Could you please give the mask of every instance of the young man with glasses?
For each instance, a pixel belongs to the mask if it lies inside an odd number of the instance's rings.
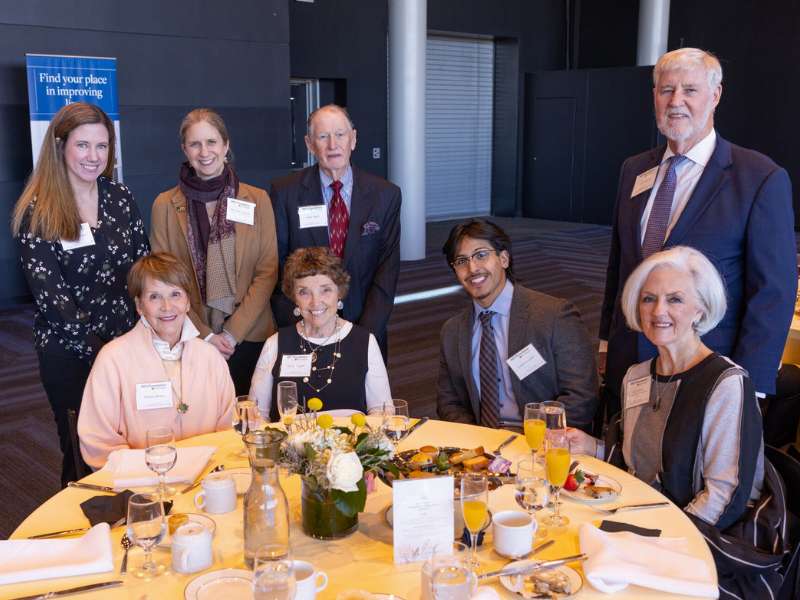
[[[589,335],[576,308],[570,302],[530,290],[515,282],[512,267],[511,242],[506,233],[494,223],[483,219],[472,219],[454,226],[442,250],[460,283],[473,300],[470,306],[447,321],[441,330],[438,390],[438,415],[445,420],[478,424],[489,427],[521,427],[525,403],[555,400],[564,402],[568,426],[590,430],[597,404],[598,381],[595,358]]]

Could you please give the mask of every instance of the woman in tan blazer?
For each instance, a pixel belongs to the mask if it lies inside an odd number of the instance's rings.
[[[226,359],[238,395],[247,394],[253,372],[264,342],[275,330],[269,299],[277,280],[278,269],[275,224],[272,206],[266,191],[240,182],[230,161],[230,141],[224,121],[214,110],[199,108],[187,114],[180,127],[181,146],[187,160],[181,166],[178,185],[156,197],[151,216],[151,243],[153,250],[170,252],[189,267],[195,276],[190,291],[191,309],[189,317],[205,340],[215,346]]]

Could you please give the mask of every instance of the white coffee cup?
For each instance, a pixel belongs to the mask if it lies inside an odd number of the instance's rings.
[[[519,511],[503,511],[493,515],[493,542],[495,551],[502,556],[509,558],[520,558],[530,553],[537,525],[536,520],[527,513]]]
[[[191,520],[177,528],[172,536],[171,550],[172,556],[172,567],[174,571],[181,573],[194,573],[210,567],[213,562],[212,547],[213,531],[199,521]]]
[[[296,584],[296,589],[295,600],[314,600],[319,592],[323,591],[327,587],[328,581],[328,577],[326,573],[322,571],[317,571],[312,564],[306,561],[298,560],[293,560],[293,568]]]
[[[205,477],[201,483],[202,491],[195,496],[194,501],[197,507],[204,510],[209,513],[219,514],[233,511],[236,507],[237,496],[235,482],[229,475],[222,472],[217,473],[212,473]]]

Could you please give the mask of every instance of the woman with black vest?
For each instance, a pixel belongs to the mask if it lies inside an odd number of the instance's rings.
[[[301,318],[296,324],[284,327],[266,341],[252,380],[250,396],[257,401],[262,414],[275,421],[278,417],[275,399],[278,381],[294,381],[297,385],[299,402],[303,406],[311,397],[321,398],[325,409],[352,409],[364,412],[392,401],[388,377],[377,341],[369,331],[340,317],[338,313],[342,308],[347,294],[350,276],[343,268],[340,259],[324,247],[309,247],[296,250],[286,260],[282,285],[283,293],[295,303],[294,314]]]
[[[614,447],[604,448],[605,444],[577,430],[569,430],[573,451],[613,459],[619,450],[625,467],[639,478],[656,487],[687,512],[720,529],[724,529],[738,520],[746,510],[748,502],[759,498],[764,476],[764,463],[761,416],[752,384],[746,372],[729,359],[714,352],[703,343],[700,337],[715,327],[726,311],[725,287],[717,270],[701,252],[687,247],[676,247],[651,255],[634,270],[623,289],[621,304],[628,326],[642,333],[658,350],[658,357],[632,366],[623,380],[620,440]]]

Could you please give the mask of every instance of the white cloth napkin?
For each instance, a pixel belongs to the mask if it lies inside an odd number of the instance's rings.
[[[114,566],[110,528],[107,523],[100,523],[92,528],[80,538],[34,540],[8,540],[0,541],[0,584],[18,583],[28,581],[91,574],[113,571]]]
[[[490,587],[486,586],[479,586],[469,599],[471,600],[500,600],[500,597],[496,590]]]
[[[146,466],[144,449],[121,449],[113,452],[109,455],[106,465],[98,472],[106,474],[112,479],[114,488],[139,487],[156,485],[158,481],[157,475]],[[194,447],[178,448],[176,464],[166,475],[166,482],[171,483],[184,482],[193,483],[205,467],[215,451],[217,447],[203,446]]]
[[[588,557],[583,566],[585,576],[592,586],[602,592],[613,593],[621,590],[632,584],[667,592],[707,598],[718,598],[718,591],[713,574],[706,562],[687,553],[687,541],[683,538],[669,538],[647,537],[628,532],[607,533],[589,524],[582,524],[579,529],[580,549]]]

